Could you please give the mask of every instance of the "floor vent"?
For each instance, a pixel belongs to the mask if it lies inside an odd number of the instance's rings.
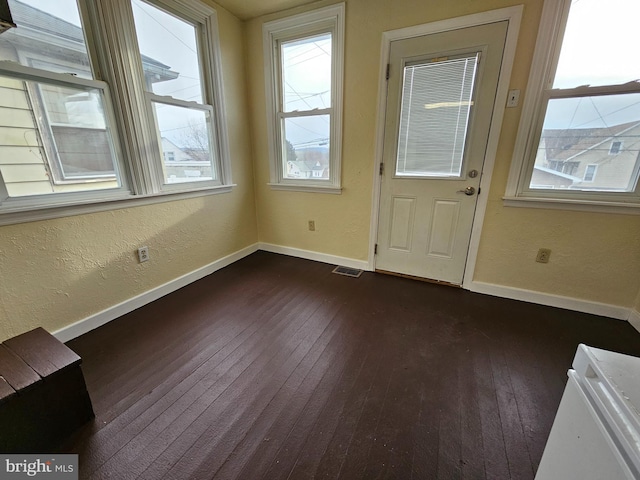
[[[338,266],[331,272],[337,274],[358,278],[362,274],[363,270],[342,266]]]

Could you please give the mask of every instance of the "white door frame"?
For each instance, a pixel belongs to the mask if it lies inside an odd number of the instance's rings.
[[[524,5],[514,6],[401,29],[383,32],[381,49],[380,62],[375,155],[371,221],[369,243],[369,268],[375,270],[375,255],[374,251],[377,235],[379,219],[379,206],[381,190],[381,177],[379,173],[379,166],[383,159],[384,127],[385,127],[387,82],[385,78],[387,65],[389,63],[391,42],[394,41],[507,20],[508,27],[501,69],[498,82],[495,102],[486,151],[480,188],[484,192],[477,197],[477,201],[462,287],[469,290],[473,278],[487,202],[508,92],[522,15]]]

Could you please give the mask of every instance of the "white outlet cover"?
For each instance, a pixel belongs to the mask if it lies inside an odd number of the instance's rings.
[[[508,94],[507,107],[508,108],[514,108],[518,106],[520,94],[520,90],[516,89],[512,90],[509,90]]]
[[[149,256],[148,247],[144,246],[146,247],[142,247],[138,248],[138,253],[139,261],[140,263],[145,262],[149,260]]]

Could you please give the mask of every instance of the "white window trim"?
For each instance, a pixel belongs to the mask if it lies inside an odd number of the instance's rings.
[[[9,198],[0,176],[0,226],[76,215],[230,192],[236,185],[232,183],[229,145],[227,132],[217,12],[200,1],[188,0],[146,0],[189,21],[203,24],[197,43],[202,50],[201,64],[208,105],[212,105],[214,114],[215,157],[219,159],[215,168],[219,169],[217,182],[191,182],[165,188],[156,170],[162,160],[153,119],[148,115],[149,103],[146,96],[130,4],[129,0],[79,0],[79,10],[82,18],[89,57],[96,80],[89,80],[13,64],[1,67],[37,81],[38,76],[64,84],[95,88],[103,91],[108,120],[112,128],[122,187],[115,189],[51,194]]]
[[[637,195],[631,191],[629,195],[617,194],[605,194],[589,192],[574,192],[569,195],[562,195],[557,192],[523,193],[523,183],[528,174],[528,168],[532,167],[533,153],[538,146],[539,137],[545,113],[545,90],[551,89],[554,73],[557,67],[563,37],[572,0],[545,0],[535,49],[528,82],[528,92],[524,102],[505,194],[503,198],[504,206],[586,211],[631,214],[640,215],[640,204]],[[611,90],[610,86],[604,89]]]
[[[622,151],[624,142],[617,140],[613,140],[611,143],[611,145],[609,151],[609,155],[615,156],[620,154]],[[616,143],[620,144],[619,145],[617,151],[613,152],[613,145]]]
[[[596,164],[588,164],[585,169],[585,171],[583,177],[583,181],[586,183],[592,183],[595,181],[596,173],[597,175],[598,165]],[[587,181],[587,174],[589,171],[589,167],[594,167],[591,175],[591,179]]]
[[[13,212],[28,211],[53,205],[66,204],[77,202],[81,203],[90,202],[95,198],[99,201],[115,199],[129,194],[129,189],[127,183],[126,167],[122,161],[122,155],[119,149],[119,143],[117,123],[112,113],[111,98],[108,85],[103,81],[87,79],[66,74],[61,74],[24,66],[13,62],[5,61],[0,61],[0,75],[6,75],[20,80],[53,85],[72,87],[82,89],[93,89],[101,91],[104,103],[105,119],[113,140],[111,145],[114,150],[114,163],[121,185],[120,187],[102,190],[54,193],[19,197],[10,197],[6,188],[0,171],[0,221],[4,212]],[[46,161],[56,161],[52,159]]]
[[[263,42],[265,65],[265,86],[267,109],[267,126],[269,149],[270,173],[270,187],[275,190],[287,190],[320,193],[341,193],[341,170],[344,54],[344,20],[345,4],[341,3],[327,7],[269,22],[263,25]],[[305,179],[301,180],[284,178],[281,148],[280,129],[277,125],[279,108],[278,59],[276,52],[277,41],[310,33],[332,31],[332,63],[334,67],[332,82],[332,109],[330,139],[330,180]]]

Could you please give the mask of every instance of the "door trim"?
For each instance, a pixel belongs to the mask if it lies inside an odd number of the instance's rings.
[[[378,167],[382,161],[386,107],[386,94],[387,90],[386,69],[389,62],[391,42],[421,36],[508,20],[507,35],[503,55],[503,60],[498,82],[493,112],[480,187],[485,192],[489,192],[509,86],[524,5],[510,7],[389,31],[383,32],[380,58],[378,100],[376,128],[376,136],[374,172],[368,261],[371,270],[375,270],[375,248],[379,219],[379,207],[381,191],[381,178]],[[462,285],[464,289],[469,289],[473,278],[480,240],[482,227],[488,199],[488,193],[478,196]]]

